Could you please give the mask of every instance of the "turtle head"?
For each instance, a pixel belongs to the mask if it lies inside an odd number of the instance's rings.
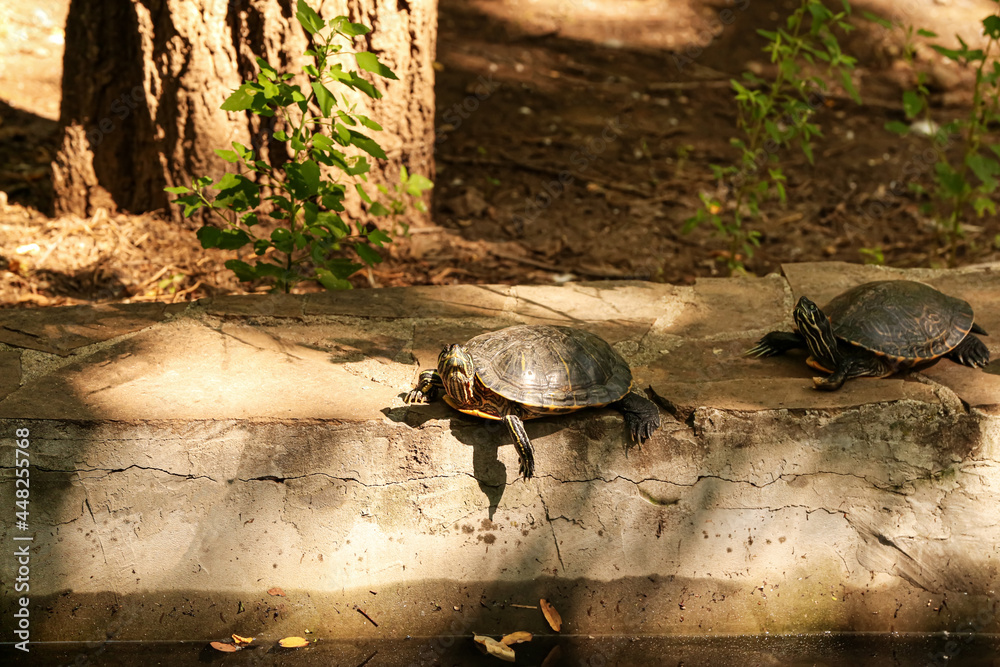
[[[463,405],[472,403],[476,370],[474,362],[470,354],[460,344],[453,344],[442,349],[438,359],[438,371],[447,394]]]
[[[838,343],[830,320],[814,302],[804,296],[799,299],[793,312],[793,317],[800,334],[804,339],[813,358],[827,368],[835,370],[840,364],[841,355],[838,347]]]

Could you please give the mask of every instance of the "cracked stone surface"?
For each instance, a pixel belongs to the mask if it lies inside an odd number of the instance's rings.
[[[216,298],[184,308],[21,311],[0,324],[0,493],[15,497],[15,428],[30,429],[30,529],[0,521],[0,540],[30,535],[34,639],[213,639],[230,632],[277,637],[311,628],[322,637],[393,637],[461,631],[543,630],[540,614],[508,606],[548,598],[561,610],[567,632],[590,634],[694,634],[825,631],[955,631],[974,623],[978,632],[997,632],[996,592],[1000,578],[1000,376],[945,362],[910,376],[851,381],[839,392],[816,392],[802,357],[750,360],[741,354],[768,330],[790,327],[792,304],[801,293],[823,302],[844,288],[888,276],[921,279],[972,302],[993,355],[1000,354],[1000,276],[988,270],[906,272],[831,263],[787,265],[780,277],[703,281],[690,287],[631,282],[541,286],[472,286],[375,290],[323,295]],[[628,445],[621,416],[611,409],[529,421],[538,477],[526,483],[517,477],[517,457],[502,426],[460,415],[441,404],[404,407],[401,397],[444,345],[511,324],[544,322],[578,326],[602,335],[631,362],[638,386],[661,406],[662,428],[641,448]],[[5,582],[15,575],[10,557],[0,565]],[[287,592],[281,599],[266,594],[275,585]]]

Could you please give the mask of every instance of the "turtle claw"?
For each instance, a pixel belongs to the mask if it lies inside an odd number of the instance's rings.
[[[403,400],[406,405],[421,404],[430,403],[425,393],[419,390],[412,390],[406,394]]]

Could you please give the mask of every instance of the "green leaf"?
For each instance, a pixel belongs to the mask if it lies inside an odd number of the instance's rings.
[[[986,212],[988,212],[992,215],[996,215],[997,211],[995,204],[991,199],[984,197],[977,197],[973,202],[974,209],[979,217],[983,217]]]
[[[222,149],[216,149],[215,153],[224,160],[230,163],[235,163],[240,161],[240,155],[233,151]]]
[[[352,289],[351,284],[345,279],[336,277],[332,272],[326,269],[316,269],[317,280],[325,289],[333,291],[335,290]]]
[[[368,245],[364,243],[356,243],[354,247],[359,256],[365,264],[371,266],[379,263],[382,261],[382,257],[373,249]]]
[[[363,92],[370,97],[374,99],[381,99],[382,93],[376,89],[374,87],[370,82],[357,75],[357,73],[353,71],[347,74],[347,78],[344,82],[351,87],[355,88]]]
[[[298,0],[297,7],[296,18],[307,32],[311,35],[313,35],[320,31],[325,27],[326,23],[317,13],[302,0]]]
[[[295,243],[292,233],[286,228],[280,227],[272,231],[270,238],[275,248],[281,252],[291,254],[294,250]]]
[[[267,79],[271,81],[275,80],[278,76],[277,71],[264,59],[258,56],[255,61],[261,70],[261,74],[264,74]]]
[[[223,103],[220,108],[226,111],[240,111],[250,109],[257,91],[249,86],[253,85],[249,83],[244,83],[228,97]]]
[[[380,247],[387,243],[391,243],[392,239],[385,233],[378,229],[375,229],[368,233],[367,237],[370,243]]]
[[[240,174],[226,173],[215,186],[220,190],[214,202],[214,206],[240,211],[254,208],[260,204],[260,186]]]
[[[196,235],[204,249],[214,248],[218,247],[219,241],[221,237],[221,230],[213,226],[207,225],[200,228],[196,233]]]
[[[992,15],[983,19],[984,33],[994,40],[1000,40],[1000,16]]]
[[[921,96],[912,90],[906,90],[903,94],[903,103],[904,111],[908,119],[913,119],[923,110],[925,102]]]
[[[365,127],[374,131],[380,131],[383,129],[382,126],[377,123],[366,116],[359,114],[354,114],[354,117]]]
[[[961,52],[952,49],[948,49],[939,45],[933,44],[930,47],[942,55],[954,61],[958,61],[962,59],[963,55]]]
[[[172,187],[165,187],[163,190],[171,194],[185,194],[191,192],[190,188],[183,186],[176,186]]]
[[[310,159],[300,163],[290,162],[283,165],[288,178],[288,183],[291,187],[293,196],[300,200],[312,198],[319,193],[320,179],[320,172],[318,164]]]
[[[938,37],[938,34],[932,31],[924,29],[917,29],[917,35],[925,37],[934,38]]]
[[[384,216],[389,214],[390,212],[385,206],[378,202],[373,202],[369,208],[369,214],[376,216]]]
[[[371,30],[362,24],[348,22],[347,17],[341,16],[331,20],[331,25],[335,31],[349,37],[353,37],[368,34]]]
[[[184,207],[183,215],[185,218],[189,217],[197,210],[205,206],[205,202],[196,194],[188,194],[190,195],[181,196],[174,200],[174,203],[183,205]]]
[[[386,66],[380,62],[376,54],[369,52],[356,52],[355,59],[359,67],[364,70],[377,74],[388,79],[396,80],[399,78]]]
[[[236,259],[226,261],[224,265],[229,269],[232,270],[237,277],[239,281],[244,282],[254,281],[258,277],[256,271],[247,263]]]
[[[218,242],[216,247],[226,250],[233,250],[238,249],[251,242],[249,235],[242,230],[236,229],[225,229],[220,231]]]
[[[896,120],[885,123],[884,128],[889,131],[901,136],[907,135],[910,131],[910,127],[906,124],[900,121],[894,121]]]
[[[334,238],[339,239],[349,235],[350,231],[340,216],[335,213],[328,211],[322,211],[318,213],[316,225],[330,232]]]
[[[995,190],[997,186],[997,180],[995,176],[1000,173],[1000,163],[996,160],[992,158],[977,154],[971,154],[966,159],[966,165],[972,170],[982,183],[982,187],[985,192],[991,192]]]
[[[332,109],[336,104],[335,96],[319,81],[312,81],[311,86],[323,115],[328,117]]]
[[[355,188],[362,200],[366,203],[370,204],[373,202],[369,196],[365,191],[360,183],[355,183]]]
[[[350,176],[367,174],[370,170],[370,165],[365,157],[366,156],[358,156],[354,159],[353,164],[348,166],[345,170]]]
[[[862,100],[858,92],[853,83],[849,69],[841,69],[840,73],[841,75],[841,82],[844,88],[855,103],[862,104]]]
[[[805,141],[801,142],[801,149],[806,157],[808,161],[811,165],[814,164],[814,159],[811,144]]]
[[[939,162],[935,164],[936,178],[941,188],[950,196],[959,196],[965,193],[967,186],[961,175],[945,162]]]
[[[424,176],[419,174],[411,174],[406,183],[406,193],[412,196],[419,196],[425,191],[433,188],[434,185],[432,181]]]
[[[324,134],[314,134],[312,138],[313,146],[321,150],[326,151],[335,150],[335,146],[332,140]]]
[[[869,21],[875,23],[884,28],[890,29],[894,27],[894,24],[888,20],[871,13],[867,11],[863,11],[862,16]]]
[[[353,130],[348,130],[351,138],[350,143],[363,150],[374,157],[381,159],[387,159],[387,156],[378,143],[364,135]]]

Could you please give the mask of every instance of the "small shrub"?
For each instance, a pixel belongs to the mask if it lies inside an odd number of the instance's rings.
[[[241,281],[271,282],[273,289],[289,292],[296,283],[312,279],[328,289],[350,288],[348,278],[362,268],[383,261],[377,249],[392,240],[388,232],[372,224],[344,219],[348,187],[354,187],[372,216],[397,220],[407,210],[405,199],[415,198],[414,208],[425,211],[420,195],[433,185],[427,178],[401,169],[400,179],[393,191],[380,185],[374,199],[364,188],[370,168],[368,158],[386,160],[386,153],[364,130],[381,131],[379,124],[358,112],[329,87],[343,86],[379,100],[381,93],[355,70],[347,69],[338,57],[352,54],[358,69],[384,78],[398,78],[372,52],[343,52],[344,44],[370,30],[341,16],[326,22],[303,1],[298,1],[296,18],[311,37],[312,47],[304,53],[314,61],[303,68],[310,84],[307,92],[288,82],[294,75],[278,71],[260,57],[256,61],[261,70],[255,80],[246,81],[226,99],[221,109],[236,112],[246,110],[263,117],[279,117],[287,128],[272,135],[287,145],[292,158],[280,165],[262,161],[254,150],[234,141],[231,150],[217,150],[216,154],[239,169],[214,182],[208,177],[194,178],[190,187],[166,187],[184,207],[185,218],[204,208],[214,213],[222,226],[205,225],[196,233],[203,247],[236,251],[249,245],[258,259],[252,264],[235,258],[224,263]],[[280,223],[267,237],[255,233],[264,215]],[[389,233],[398,233],[395,221]]]

